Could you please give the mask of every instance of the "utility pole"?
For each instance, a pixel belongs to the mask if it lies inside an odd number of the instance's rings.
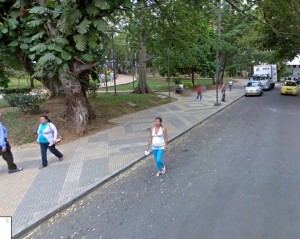
[[[119,95],[117,94],[116,85],[116,74],[115,59],[115,54],[114,39],[114,31],[112,28],[112,56],[113,60],[112,58],[113,62],[113,72],[114,88],[114,96],[115,96]]]

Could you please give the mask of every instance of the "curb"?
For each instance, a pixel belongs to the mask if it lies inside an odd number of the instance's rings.
[[[122,168],[116,170],[109,175],[101,179],[101,181],[95,183],[89,186],[83,190],[77,193],[70,198],[63,201],[61,205],[56,206],[47,211],[44,216],[37,217],[32,219],[28,221],[26,225],[18,228],[11,238],[17,239],[24,235],[34,228],[48,219],[52,217],[56,214],[70,206],[88,194],[89,194],[110,180],[133,166],[142,160],[149,156],[144,155],[135,159],[129,163],[122,166]],[[194,125],[188,128],[182,132],[176,135],[169,139],[169,142],[172,142],[181,136],[185,134],[194,128],[198,126],[207,120],[211,118],[239,100],[245,96],[243,94],[237,98],[223,107]]]

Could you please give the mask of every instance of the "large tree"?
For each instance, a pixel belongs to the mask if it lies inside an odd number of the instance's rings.
[[[24,58],[28,66],[28,70],[32,70],[34,77],[46,79],[45,84],[51,84],[47,81],[59,80],[66,97],[66,110],[65,114],[66,118],[78,133],[82,133],[89,120],[95,117],[87,98],[86,91],[89,70],[99,64],[102,55],[100,44],[105,45],[106,33],[109,31],[108,26],[112,24],[114,20],[112,14],[117,10],[122,11],[131,6],[131,0],[113,0],[108,2],[103,0],[85,1],[74,0],[70,1],[42,0],[18,1],[0,0],[2,9],[0,21],[0,39],[3,40],[0,44],[1,49],[5,49],[12,54],[16,54]]]

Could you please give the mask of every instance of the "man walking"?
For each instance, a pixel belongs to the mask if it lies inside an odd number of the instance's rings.
[[[226,83],[223,83],[221,88],[222,96],[222,100],[220,101],[225,102],[226,90]]]
[[[16,164],[14,164],[14,161],[9,142],[7,141],[8,133],[7,129],[5,127],[2,123],[3,116],[1,112],[0,113],[0,154],[7,163],[8,167],[8,173],[14,173],[23,170],[23,168],[18,168]]]
[[[232,78],[230,78],[229,83],[229,88],[231,92],[233,86],[233,82]]]
[[[196,89],[197,96],[197,100],[199,101],[202,100],[202,89],[200,85],[198,85]]]

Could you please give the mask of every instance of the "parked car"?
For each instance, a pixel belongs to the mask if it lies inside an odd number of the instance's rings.
[[[292,80],[285,80],[282,85],[281,88],[281,94],[284,95],[298,95],[298,87],[296,82]]]
[[[261,96],[263,93],[263,85],[258,81],[251,81],[253,82],[248,82],[248,83],[245,87],[245,96],[256,95],[257,95]]]

